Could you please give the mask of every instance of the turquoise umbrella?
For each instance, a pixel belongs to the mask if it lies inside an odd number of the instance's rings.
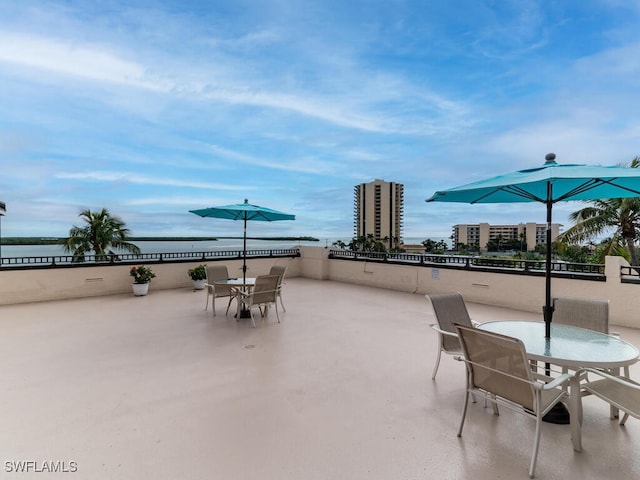
[[[246,279],[246,259],[247,221],[264,221],[268,222],[284,220],[295,220],[295,215],[288,214],[268,208],[250,204],[246,198],[243,203],[195,210],[190,210],[190,212],[200,216],[233,220],[242,220],[244,225],[243,246],[243,283]]]
[[[550,338],[550,325],[554,311],[551,302],[551,229],[553,204],[561,201],[588,200],[615,198],[640,197],[640,168],[631,168],[616,166],[594,166],[575,164],[560,165],[555,162],[555,154],[551,153],[545,156],[547,162],[541,167],[522,170],[442,191],[436,192],[427,202],[493,203],[536,202],[545,204],[547,208],[545,291],[545,303],[543,310],[546,327],[545,332],[546,338]]]

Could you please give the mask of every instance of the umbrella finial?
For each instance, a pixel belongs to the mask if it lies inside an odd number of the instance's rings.
[[[555,161],[556,156],[555,153],[548,153],[545,157],[545,164],[553,164],[557,163]]]
[[[248,204],[248,199],[245,198],[244,201],[245,204]]]

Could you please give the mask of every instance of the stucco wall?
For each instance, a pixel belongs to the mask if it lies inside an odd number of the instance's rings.
[[[120,265],[116,266],[101,266],[22,270],[0,269],[0,304],[24,303],[41,301],[127,293],[132,292],[131,285],[134,279],[129,275],[130,265]],[[171,263],[149,264],[156,276],[150,284],[150,291],[173,288],[189,288],[193,286],[187,271],[203,262],[183,263]],[[272,265],[288,266],[287,277],[299,276],[299,264],[295,258],[264,258],[247,260],[248,267],[247,276],[255,276],[267,273]],[[231,276],[242,276],[242,260],[225,260],[218,263],[225,263]]]
[[[302,246],[300,258],[248,259],[248,276],[267,274],[273,264],[288,266],[287,274],[288,278],[300,276],[321,280],[339,281],[408,292],[422,295],[433,292],[460,291],[467,301],[514,308],[540,313],[544,302],[544,277],[417,266],[328,259],[328,248]],[[129,275],[129,265],[116,266],[20,270],[0,269],[0,304],[8,304],[126,293],[131,292],[132,279]],[[619,266],[628,264],[620,257],[608,257],[605,270],[607,282],[552,278],[552,296],[567,296],[610,299],[610,324],[640,328],[640,285],[621,283]],[[200,263],[167,263],[151,265],[157,276],[151,284],[150,291],[172,288],[191,288],[191,281],[186,271]],[[221,262],[227,264],[231,276],[241,276],[242,260],[225,260]]]
[[[545,295],[545,276],[534,276],[462,270],[424,266],[396,265],[375,262],[336,260],[329,260],[327,279],[422,294],[452,291],[460,291],[467,301],[497,306],[501,306],[542,313]],[[560,278],[552,277],[551,290],[552,296],[563,296],[610,299],[610,324],[640,328],[640,285],[620,282],[620,267],[629,265],[622,257],[608,257],[605,268],[606,282]],[[303,250],[303,258],[307,251]]]

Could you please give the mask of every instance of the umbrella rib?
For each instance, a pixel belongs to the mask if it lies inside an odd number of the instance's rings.
[[[640,192],[636,190],[620,185],[614,182],[619,178],[607,179],[597,178],[593,178],[586,182],[567,192],[559,197],[552,202],[562,201],[566,199],[581,193],[588,191],[604,184],[608,184],[620,189],[636,194],[640,196]]]
[[[617,188],[623,189],[629,192],[631,192],[640,196],[640,191],[620,185],[619,185],[613,182],[616,180],[618,180],[618,178],[607,180],[601,179],[597,179],[603,183],[604,183],[615,186]]]
[[[553,200],[554,203],[560,201],[562,201],[566,199],[576,195],[590,190],[604,183],[609,183],[599,179],[595,178],[591,179],[558,197],[558,198]]]
[[[498,191],[502,191],[516,195],[525,198],[539,202],[543,203],[546,201],[539,197],[525,190],[520,187],[513,185],[508,185],[506,186],[498,187],[494,190],[493,190],[471,202],[470,203],[474,204],[479,202]]]

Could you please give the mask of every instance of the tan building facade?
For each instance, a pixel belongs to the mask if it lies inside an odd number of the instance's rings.
[[[376,179],[375,181],[354,186],[354,236],[359,237],[371,235],[377,240],[387,239],[390,248],[402,242],[404,195],[404,188],[403,184]]]
[[[491,225],[487,223],[471,224],[459,224],[453,226],[453,245],[456,246],[462,244],[473,246],[477,245],[481,251],[486,251],[488,242],[500,239],[507,241],[516,240],[520,240],[526,243],[528,251],[533,251],[538,244],[546,244],[546,233],[547,225],[530,222],[513,225]],[[551,238],[554,242],[559,234],[561,224],[553,223],[551,226]]]

